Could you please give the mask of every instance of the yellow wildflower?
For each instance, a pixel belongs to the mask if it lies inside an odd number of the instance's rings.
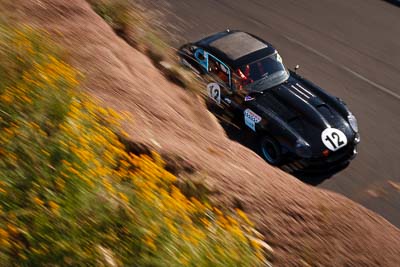
[[[190,264],[189,258],[185,255],[183,255],[179,258],[179,262],[184,266],[189,266]]]
[[[119,195],[122,201],[126,203],[129,203],[129,199],[124,193],[120,192],[119,191]]]
[[[241,210],[239,209],[235,209],[237,213],[248,225],[252,226],[253,224],[248,218],[246,214]]]
[[[41,151],[44,155],[48,157],[49,155],[50,157],[50,153],[43,149],[41,149]]]
[[[0,245],[5,247],[9,247],[10,245],[9,240],[8,242],[9,237],[9,233],[5,230],[1,228],[0,229]]]
[[[150,236],[146,236],[144,240],[144,242],[148,247],[154,251],[158,250],[157,249],[156,245],[155,245],[154,241]]]
[[[18,229],[13,225],[11,224],[7,224],[7,227],[12,234],[17,234],[18,233]]]
[[[37,205],[42,206],[44,203],[40,198],[36,197],[34,197],[33,200]]]
[[[21,95],[21,97],[20,95],[21,99],[29,104],[33,103],[32,102],[32,99],[25,95]]]
[[[63,190],[65,186],[65,182],[62,178],[58,177],[57,177],[55,181],[56,185],[56,188],[61,191]]]
[[[0,228],[0,238],[3,239],[8,239],[9,237],[9,233],[5,230],[2,228]]]
[[[103,180],[103,184],[106,189],[109,193],[114,193],[115,191],[112,185],[108,180],[104,179]]]
[[[167,226],[167,227],[173,234],[177,234],[178,232],[177,228],[176,228],[171,220],[167,218],[166,217],[164,221]]]
[[[211,222],[205,218],[202,218],[200,219],[202,223],[203,223],[205,227],[209,228],[211,226]]]
[[[53,201],[49,201],[48,204],[52,212],[57,213],[59,212],[59,205]]]
[[[13,101],[13,97],[11,95],[7,94],[3,94],[0,96],[0,100],[5,102],[5,103],[9,104]]]

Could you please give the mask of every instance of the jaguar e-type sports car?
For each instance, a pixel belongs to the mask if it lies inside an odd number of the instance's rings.
[[[226,112],[234,115],[242,124],[243,129],[254,133],[254,137],[259,139],[259,152],[269,164],[281,166],[287,172],[316,171],[328,171],[332,169],[347,166],[357,153],[356,147],[360,140],[356,118],[340,98],[333,96],[311,82],[296,73],[298,66],[294,70],[287,70],[278,51],[269,43],[251,34],[240,31],[227,30],[212,35],[193,43],[184,44],[178,51],[181,63],[193,70],[207,81],[207,94],[209,98]]]

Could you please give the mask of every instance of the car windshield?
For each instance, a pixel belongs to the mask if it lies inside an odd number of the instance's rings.
[[[242,85],[249,91],[255,91],[259,92],[268,89],[277,85],[287,80],[289,76],[289,74],[286,70],[282,62],[282,59],[277,52],[269,56],[243,66],[238,69],[237,72],[240,77],[242,81]]]

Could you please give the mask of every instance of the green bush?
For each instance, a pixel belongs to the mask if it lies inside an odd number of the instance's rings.
[[[113,29],[117,31],[125,29],[130,20],[134,18],[131,15],[129,10],[131,5],[129,1],[123,0],[89,0],[88,2],[90,3],[96,13],[102,17]]]
[[[152,156],[128,154],[115,133],[119,130],[119,115],[109,109],[102,108],[87,96],[77,91],[80,76],[74,69],[60,59],[58,51],[45,34],[39,34],[31,29],[7,30],[0,27],[0,238],[0,261],[3,266],[88,266],[122,266],[259,266],[265,262],[261,249],[256,242],[250,242],[246,236],[250,233],[251,224],[242,212],[226,215],[209,205],[183,195],[175,185],[176,178],[164,169],[164,162],[155,152]]]

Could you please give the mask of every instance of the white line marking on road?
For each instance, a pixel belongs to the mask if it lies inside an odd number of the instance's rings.
[[[400,100],[400,95],[385,87],[373,81],[369,80],[369,79],[345,66],[334,61],[333,59],[326,55],[307,45],[303,43],[285,35],[283,36],[288,40],[301,46],[306,49],[323,58],[327,61],[337,66],[353,75],[358,78],[371,85],[381,91],[397,99],[398,100]]]

